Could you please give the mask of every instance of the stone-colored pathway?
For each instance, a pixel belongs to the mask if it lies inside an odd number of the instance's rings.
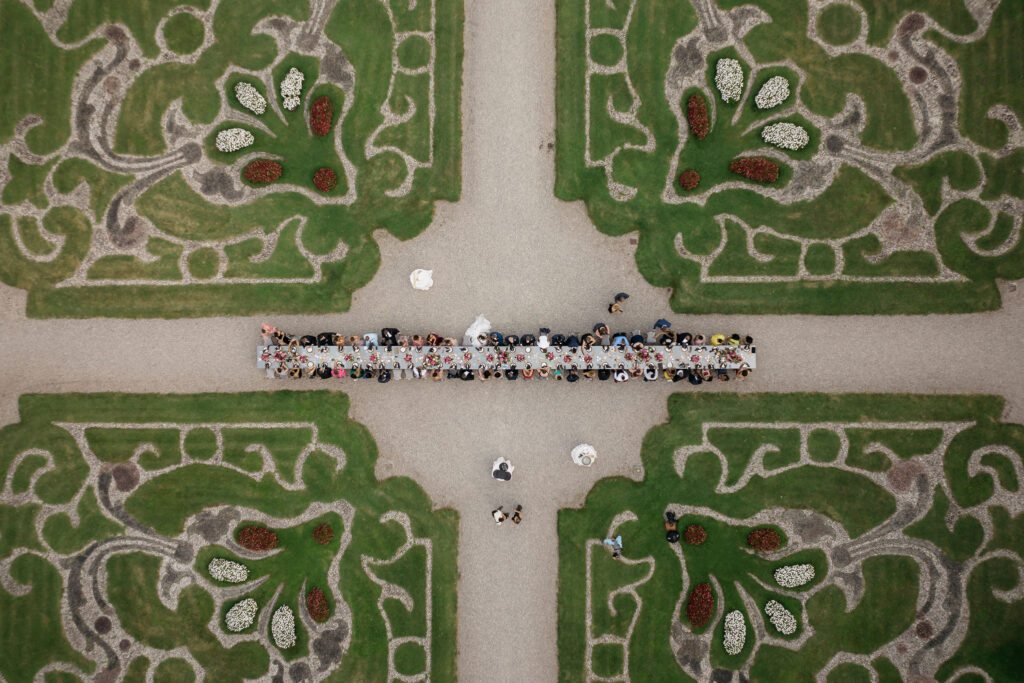
[[[23,393],[88,391],[179,392],[341,388],[353,396],[352,416],[369,427],[380,446],[379,476],[412,475],[440,506],[451,505],[460,510],[458,668],[465,681],[547,681],[556,679],[557,508],[578,504],[597,477],[634,471],[645,431],[666,419],[665,399],[677,385],[586,383],[460,383],[274,382],[255,369],[258,318],[216,318],[177,321],[29,320],[24,317],[25,293],[4,287],[0,289],[0,425],[17,421],[17,397]],[[371,284],[356,294],[350,314],[272,318],[277,325],[300,332],[373,330],[385,325],[460,334],[481,312],[500,329],[527,333],[540,325],[580,329],[602,319],[609,297],[621,289],[631,293],[621,327],[647,326],[667,311],[668,292],[645,284],[637,273],[628,239],[605,238],[592,228],[581,204],[565,204],[554,199],[554,5],[547,1],[467,2],[463,103],[463,199],[441,207],[432,227],[408,244],[380,234],[383,266]],[[759,372],[745,384],[712,385],[711,390],[755,391],[986,392],[1008,397],[1008,420],[1024,421],[1024,386],[1019,358],[1024,358],[1024,297],[1007,291],[1004,310],[988,314],[899,318],[841,317],[667,316],[685,329],[751,332],[757,339]],[[488,514],[496,504],[524,504],[524,525],[496,527]],[[598,463],[586,472],[570,464],[569,448],[584,440],[598,447]],[[500,485],[487,475],[496,454],[509,456],[517,466],[512,482]],[[411,290],[407,275],[415,267],[434,268],[435,287],[428,294]],[[996,343],[1001,350],[998,361],[983,357],[976,349]]]

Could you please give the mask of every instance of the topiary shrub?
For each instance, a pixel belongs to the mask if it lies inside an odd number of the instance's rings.
[[[698,173],[695,170],[689,169],[682,172],[678,179],[678,183],[684,190],[689,191],[693,190],[699,185],[700,177]]]
[[[334,111],[332,102],[328,96],[324,95],[319,97],[313,102],[310,112],[310,125],[312,132],[318,136],[322,136],[326,135],[331,131],[333,115]]]
[[[338,181],[335,172],[329,168],[320,168],[314,173],[313,181],[316,188],[322,192],[327,193],[337,187]]]
[[[713,613],[714,607],[714,597],[709,585],[706,583],[700,583],[691,592],[689,596],[686,608],[686,612],[687,618],[694,627],[701,628],[707,625]]]
[[[307,610],[314,621],[321,622],[326,620],[330,615],[330,610],[324,594],[321,589],[314,587],[307,594],[306,600]]]
[[[729,164],[729,170],[739,174],[751,180],[766,183],[773,183],[779,178],[779,167],[777,163],[771,160],[762,157],[739,158]]]
[[[695,546],[701,545],[706,541],[707,535],[705,530],[702,526],[695,524],[691,524],[686,529],[683,536],[685,543]]]
[[[760,528],[752,531],[748,534],[747,541],[748,545],[758,551],[764,552],[773,551],[780,547],[782,539],[780,535],[775,529],[767,528]]]
[[[275,532],[266,528],[254,525],[250,525],[242,528],[238,531],[236,537],[239,544],[247,549],[255,551],[263,551],[276,548],[279,544],[279,540]]]
[[[248,164],[244,169],[243,174],[246,180],[255,184],[266,184],[275,181],[282,175],[283,169],[280,163],[272,160],[263,159],[254,161]]]
[[[709,131],[709,118],[707,106],[703,97],[699,93],[695,93],[687,99],[687,119],[691,130],[696,138],[700,140],[704,139],[707,135]]]
[[[324,545],[328,544],[334,537],[334,532],[332,527],[326,523],[322,523],[313,530],[312,534],[317,543]]]

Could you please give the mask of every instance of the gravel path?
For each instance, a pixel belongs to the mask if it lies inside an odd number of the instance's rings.
[[[589,383],[457,382],[274,382],[255,370],[258,318],[222,318],[176,321],[69,320],[43,321],[25,319],[25,294],[0,285],[0,377],[0,425],[17,421],[17,396],[30,392],[111,391],[217,392],[293,388],[342,388],[353,397],[353,417],[370,427],[380,447],[379,476],[410,475],[421,483],[439,506],[454,505],[461,513],[458,649],[460,678],[469,681],[547,681],[556,679],[557,508],[578,504],[598,476],[634,473],[644,432],[666,418],[665,399],[675,385]],[[632,295],[619,321],[624,329],[648,326],[668,310],[668,291],[647,286],[638,275],[628,238],[605,238],[591,227],[582,204],[559,203],[552,195],[554,167],[554,5],[542,0],[519,0],[513,3],[467,2],[463,103],[463,199],[440,207],[433,227],[407,244],[379,233],[383,264],[373,282],[355,295],[351,312],[343,315],[276,317],[271,322],[298,332],[378,330],[383,324],[459,334],[482,312],[500,329],[524,333],[543,325],[576,330],[605,318],[604,309],[613,293],[623,289]],[[750,332],[757,339],[759,370],[750,382],[711,386],[736,391],[986,392],[1007,396],[1007,419],[1024,422],[1024,386],[1016,359],[1024,357],[1024,297],[1006,287],[1003,311],[965,316],[839,317],[667,316],[685,329]],[[569,462],[568,449],[583,440],[596,445],[600,459],[589,471]],[[495,527],[488,512],[499,503],[509,510],[517,503],[524,504],[524,525]],[[502,485],[488,478],[490,462],[501,453],[517,465],[512,482]],[[435,287],[428,294],[411,290],[407,275],[415,267],[434,268]],[[992,363],[974,351],[975,344],[999,343],[1004,361]]]

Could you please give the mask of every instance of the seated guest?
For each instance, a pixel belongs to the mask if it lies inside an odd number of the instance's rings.
[[[525,346],[534,346],[537,342],[537,338],[531,334],[527,334],[522,336],[520,340],[520,345]]]
[[[382,328],[380,332],[380,344],[383,346],[395,346],[397,342],[397,338],[399,331],[395,328]]]
[[[533,379],[535,371],[528,365],[521,373],[523,380]]]
[[[443,376],[442,369],[436,368],[430,371],[430,376],[433,381],[438,381],[442,380]]]
[[[340,347],[345,346],[345,335],[341,334],[333,334],[332,339],[333,345]]]
[[[300,338],[299,344],[304,347],[317,345],[317,339],[312,335],[305,335]]]
[[[671,328],[671,323],[664,319],[658,319],[654,325],[653,329],[663,331],[667,330]]]
[[[737,371],[737,379],[740,380],[746,379],[750,374],[751,372],[749,368],[742,368]]]
[[[656,344],[671,348],[675,344],[676,336],[674,332],[670,331],[665,331],[658,334],[656,338]]]
[[[588,349],[597,343],[597,339],[594,335],[589,333],[584,333],[581,337],[580,341],[583,348]]]
[[[299,379],[301,376],[301,368],[297,367],[289,368],[288,374],[291,379]]]
[[[753,338],[750,336],[746,336],[744,340],[744,344],[748,346],[752,345],[754,342]]]
[[[549,337],[550,333],[550,329],[546,328],[540,328],[538,338],[536,344],[540,349],[546,349],[550,345],[550,341]]]
[[[478,379],[481,381],[486,381],[490,379],[491,373],[489,369],[479,369],[478,372]]]
[[[693,339],[692,345],[697,346],[701,346],[705,345],[706,337],[702,334],[697,334]]]
[[[629,338],[627,334],[623,332],[618,332],[620,333],[616,333],[612,340],[612,346],[624,347],[629,344]]]
[[[425,345],[433,347],[440,345],[440,341],[443,340],[441,336],[435,333],[430,333],[425,340]]]
[[[495,379],[500,379],[503,377],[503,373],[501,369],[499,368],[494,368],[492,371],[492,378]]]
[[[645,341],[643,336],[639,334],[634,334],[630,339],[631,346],[635,349],[639,349],[643,348]]]
[[[464,381],[469,381],[474,379],[474,374],[472,370],[467,368],[459,371],[459,378]]]
[[[580,347],[580,342],[579,338],[574,335],[570,335],[566,340],[565,345],[571,347]]]
[[[575,368],[571,368],[566,375],[566,380],[571,383],[575,383],[579,380],[579,376],[577,371]]]
[[[604,381],[610,379],[612,374],[611,370],[607,368],[602,368],[597,371],[597,375],[599,380]]]
[[[550,337],[550,344],[554,346],[561,346],[565,345],[566,339],[565,335],[559,334],[555,334]]]
[[[588,366],[587,370],[584,370],[582,374],[584,378],[590,380],[594,379],[597,375],[598,371]]]
[[[363,379],[373,379],[377,375],[377,371],[372,368],[365,368],[363,374]]]
[[[692,341],[692,334],[684,332],[676,335],[676,343],[682,346],[687,346],[691,345]]]
[[[724,334],[719,333],[711,336],[710,342],[712,346],[720,346],[726,344],[726,338]]]
[[[424,340],[422,336],[418,334],[414,334],[412,338],[411,342],[413,346],[418,348],[424,346]]]
[[[690,371],[689,378],[690,383],[695,386],[699,385],[703,383],[700,373],[695,370]]]
[[[399,334],[397,338],[397,344],[402,347],[408,347],[410,344],[410,339],[409,335],[405,334]]]
[[[643,372],[640,367],[633,367],[629,372],[630,376],[634,378],[638,378],[642,376]]]
[[[489,338],[491,344],[495,346],[503,345],[504,341],[503,335],[499,332],[495,331],[490,333]]]
[[[538,371],[538,375],[539,379],[548,379],[550,373],[550,369],[546,364],[542,364]]]
[[[741,342],[740,334],[736,333],[732,333],[728,339],[728,343],[733,346],[739,346]]]
[[[366,348],[376,348],[378,345],[378,339],[376,333],[368,333],[363,336],[363,343]]]
[[[656,381],[658,378],[658,371],[656,366],[652,365],[647,365],[643,371],[643,377],[645,381]]]
[[[716,372],[717,374],[717,379],[720,381],[727,381],[730,379],[728,374],[728,370],[719,368]]]
[[[321,364],[318,369],[317,374],[322,379],[326,379],[332,376],[331,368],[325,364]]]
[[[598,323],[594,325],[593,330],[594,335],[599,338],[604,336],[608,336],[610,333],[608,326],[604,323]]]
[[[378,383],[386,383],[392,380],[392,374],[391,370],[386,369],[382,369],[379,374],[377,378]]]
[[[317,341],[319,346],[327,346],[334,345],[333,338],[334,340],[334,333],[330,333],[322,332],[317,335]]]
[[[447,379],[454,379],[459,378],[459,370],[455,368],[449,368],[447,371]]]
[[[713,381],[713,375],[709,368],[704,368],[700,370],[701,378],[704,382],[709,382]]]
[[[337,363],[336,361],[332,370],[332,376],[338,378],[345,377],[347,373],[346,370],[339,360]]]
[[[505,371],[505,378],[508,380],[516,380],[519,375],[519,371],[515,368],[510,368]]]
[[[620,368],[614,372],[614,381],[619,383],[629,381],[629,372],[622,368]]]
[[[677,382],[685,380],[688,378],[690,373],[688,369],[684,368],[675,369],[672,379],[673,382]]]
[[[553,376],[555,380],[562,380],[564,377],[564,371],[561,365],[560,365],[555,368],[553,372]]]
[[[519,336],[514,335],[508,335],[505,339],[505,346],[516,346],[520,344]]]

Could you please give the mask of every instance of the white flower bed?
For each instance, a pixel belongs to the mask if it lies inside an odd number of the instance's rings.
[[[785,635],[790,635],[796,632],[797,624],[796,620],[792,613],[788,610],[780,603],[774,600],[769,600],[765,606],[764,611],[769,617],[771,623],[779,632]]]
[[[783,76],[774,76],[764,83],[755,98],[755,104],[758,109],[770,109],[779,105],[789,97],[790,93],[789,83]]]
[[[242,106],[256,114],[261,115],[265,112],[267,104],[266,100],[252,84],[243,81],[236,83],[234,90],[235,97]]]
[[[723,58],[718,60],[716,67],[715,83],[724,102],[733,102],[739,100],[743,87],[743,71],[739,62],[731,58]]]
[[[256,601],[251,598],[246,598],[230,608],[225,617],[225,620],[228,630],[235,632],[241,631],[247,628],[253,624],[258,608]]]
[[[296,640],[295,621],[293,612],[287,605],[283,605],[274,612],[271,622],[271,630],[274,641],[278,648],[285,649],[295,646]]]
[[[724,648],[727,654],[732,655],[738,654],[743,648],[745,643],[746,629],[746,625],[742,613],[736,609],[726,614],[724,621]]]
[[[809,135],[805,129],[798,125],[786,122],[782,122],[766,126],[762,131],[762,139],[766,142],[782,149],[797,150],[801,149],[809,143]]]
[[[247,580],[248,574],[247,568],[243,565],[236,562],[221,558],[216,558],[211,560],[208,566],[209,573],[215,580],[233,583],[241,583]]]
[[[814,579],[815,575],[815,568],[810,564],[798,564],[777,568],[774,573],[774,577],[776,581],[781,587],[792,588],[804,585]]]
[[[304,74],[296,68],[292,67],[285,76],[280,85],[280,92],[283,99],[283,105],[285,109],[291,111],[297,108],[300,102],[299,98],[304,78]]]
[[[242,128],[229,128],[221,131],[217,134],[215,144],[216,148],[222,152],[234,152],[249,146],[253,144],[255,140],[252,133]]]

